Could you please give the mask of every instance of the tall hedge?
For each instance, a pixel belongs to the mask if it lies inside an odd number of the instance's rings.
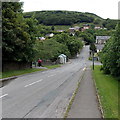
[[[103,68],[106,73],[109,73],[115,76],[120,76],[120,22],[119,20],[117,27],[116,25],[116,30],[112,36],[110,40],[108,40],[108,41],[102,51],[102,52],[100,56],[101,56],[101,60],[103,64]]]

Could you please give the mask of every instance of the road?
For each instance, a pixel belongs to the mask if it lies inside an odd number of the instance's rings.
[[[2,94],[0,97],[1,100],[2,98],[2,117],[5,118],[62,118],[64,115],[64,113],[74,90],[76,89],[78,81],[80,81],[86,67],[87,67],[93,64],[88,60],[89,46],[85,46],[82,50],[80,55],[75,59],[73,59],[68,63],[59,68],[54,69],[45,71],[43,72],[39,72],[26,75],[24,75],[12,81],[6,85],[2,88]]]

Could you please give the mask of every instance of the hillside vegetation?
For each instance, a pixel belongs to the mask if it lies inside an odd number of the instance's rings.
[[[39,24],[50,25],[70,25],[82,23],[94,23],[96,25],[100,25],[109,29],[112,29],[110,28],[114,29],[117,23],[117,20],[105,19],[102,18],[92,13],[85,12],[85,13],[73,11],[35,11],[33,12],[28,12],[24,13],[24,17],[27,18],[29,18],[33,16],[38,20]]]

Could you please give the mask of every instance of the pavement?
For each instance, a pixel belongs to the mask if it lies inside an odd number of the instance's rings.
[[[86,67],[90,67],[92,65],[92,61],[88,61],[89,53],[89,46],[85,46],[82,50],[80,55],[76,59],[72,59],[70,63],[71,64],[66,64],[58,68],[45,71],[28,74],[19,77],[11,81],[1,88],[0,87],[0,91],[2,91],[2,93],[0,96],[0,100],[2,100],[2,117],[5,118],[63,118],[68,104],[70,99],[71,99],[72,95],[75,90],[77,86],[78,82],[83,75]],[[83,87],[88,87],[86,90],[82,88],[82,96],[84,99],[88,98],[84,96],[84,90],[90,94],[91,94],[89,90],[89,85],[86,83],[87,81],[82,80],[81,83]],[[92,97],[91,100],[93,100]]]
[[[102,118],[101,113],[99,109],[98,102],[96,95],[96,91],[93,79],[92,80],[91,69],[89,68],[87,68],[85,72],[84,76],[80,83],[80,86],[76,95],[75,100],[74,100],[68,115],[68,118],[101,118],[101,116]]]

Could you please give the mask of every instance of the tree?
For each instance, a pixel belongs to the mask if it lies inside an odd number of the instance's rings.
[[[54,31],[55,29],[54,25],[53,27],[52,25],[51,30]]]
[[[68,56],[66,57],[70,57],[70,53],[66,45],[64,45],[56,41],[52,38],[51,39],[40,42],[41,41],[36,41],[36,43],[34,47],[34,48],[36,51],[35,57],[34,60],[38,60],[36,59],[40,58],[44,60],[51,60],[52,62],[56,61],[58,57],[60,54],[64,54]]]
[[[71,36],[70,37],[67,33],[63,33],[59,35],[56,35],[54,38],[54,40],[56,40],[58,42],[63,44],[66,45],[71,55],[71,56],[75,56],[79,51],[82,47],[83,45],[81,41],[81,39],[80,41],[77,37]]]
[[[79,37],[82,37],[84,41],[88,43],[89,44],[94,42],[95,40],[92,34],[91,34],[87,32],[84,32],[80,33]]]
[[[90,46],[90,50],[94,52],[97,52],[97,49],[94,43],[91,43]]]
[[[99,56],[101,56],[101,60],[103,64],[103,68],[106,73],[109,73],[115,76],[120,76],[120,22],[118,22],[118,25],[117,25],[115,33],[113,34],[111,38],[106,44],[102,51],[101,55]]]
[[[34,28],[33,30],[31,20],[29,20],[29,25],[27,20],[27,23],[23,17],[22,11],[21,6],[22,8],[22,3],[16,2],[3,2],[2,5],[2,20],[3,24],[2,33],[3,34],[2,41],[2,48],[3,52],[2,57],[3,57],[3,61],[22,61],[31,62],[33,58],[34,53],[33,49],[33,45],[35,41],[35,39],[31,36],[33,36],[32,32],[34,32]]]

